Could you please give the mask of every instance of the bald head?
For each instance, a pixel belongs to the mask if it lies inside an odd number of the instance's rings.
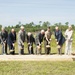
[[[24,26],[19,27],[22,29],[24,29]]]
[[[44,34],[46,32],[43,30],[41,30],[41,34]]]
[[[11,31],[13,34],[15,30],[13,29],[11,29]]]
[[[32,33],[28,32],[28,36],[32,35],[30,34]]]
[[[58,26],[56,26],[55,29],[57,32],[59,30]]]

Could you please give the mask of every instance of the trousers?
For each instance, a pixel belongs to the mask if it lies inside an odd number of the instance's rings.
[[[71,55],[72,49],[72,41],[70,41],[66,40],[65,52],[65,55]]]
[[[19,51],[19,55],[23,55],[24,53],[24,45],[18,45]]]
[[[2,43],[2,54],[7,54],[7,41],[6,43]]]
[[[49,41],[44,40],[44,44],[45,54],[50,54],[51,50],[50,43],[47,42]],[[47,47],[48,46],[50,47]]]

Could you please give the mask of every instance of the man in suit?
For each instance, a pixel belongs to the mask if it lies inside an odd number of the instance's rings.
[[[45,33],[44,44],[45,50],[45,54],[49,54],[51,50],[51,49],[50,45],[52,32],[51,33],[50,27],[48,27],[46,32]]]
[[[28,49],[29,54],[33,54],[34,53],[33,48],[33,44],[35,41],[34,37],[33,37],[32,33],[28,32],[27,37]]]
[[[8,42],[10,53],[10,54],[14,54],[15,52],[15,45],[14,45],[16,41],[16,33],[14,29],[11,29],[11,31],[8,35]]]
[[[20,55],[24,54],[24,44],[26,37],[26,31],[24,30],[24,26],[22,26],[21,25],[20,30],[18,34],[18,42],[19,54]]]
[[[36,49],[35,53],[37,54],[41,54],[41,43],[43,42],[44,34],[45,34],[44,30],[40,30],[42,31],[36,35],[35,40],[36,45]]]
[[[7,54],[7,43],[8,33],[5,29],[5,28],[0,29],[2,30],[0,34],[0,36],[2,47],[2,55],[5,54]]]
[[[56,28],[55,26],[55,37],[57,45],[58,50],[58,54],[62,55],[60,54],[62,54],[62,50],[61,49],[65,41],[65,39],[62,33],[57,26]]]

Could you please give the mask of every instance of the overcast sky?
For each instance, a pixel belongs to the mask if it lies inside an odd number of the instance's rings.
[[[75,24],[75,0],[0,0],[0,24],[5,25],[3,26],[11,25],[15,25],[19,23],[17,22],[21,21],[22,24],[29,23],[33,21],[34,23],[38,23],[40,21],[48,21],[52,24],[59,22],[63,23],[63,24],[68,21],[70,24]]]

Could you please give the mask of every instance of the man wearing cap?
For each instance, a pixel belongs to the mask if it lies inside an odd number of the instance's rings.
[[[5,54],[7,54],[7,43],[8,33],[5,29],[5,28],[0,29],[2,30],[0,34],[0,36],[2,47],[2,55]]]
[[[19,54],[20,55],[24,54],[24,44],[26,36],[26,33],[24,29],[24,26],[22,26],[21,25],[20,30],[18,34],[18,42]]]
[[[62,54],[62,50],[61,49],[65,41],[65,39],[62,33],[57,26],[56,28],[55,26],[55,37],[57,45],[58,53],[59,54],[61,55]]]
[[[10,54],[15,54],[15,45],[14,45],[16,41],[16,33],[14,29],[11,29],[11,31],[8,35],[8,41],[7,41],[9,46]]]
[[[41,43],[43,42],[44,34],[45,34],[44,30],[40,30],[42,31],[36,35],[35,40],[36,45],[36,49],[35,53],[37,54],[41,54]]]
[[[65,32],[66,42],[65,55],[71,55],[72,49],[72,39],[73,41],[72,36],[73,33],[72,26],[69,26],[67,30]]]
[[[45,33],[44,43],[45,45],[45,54],[49,54],[51,49],[50,44],[51,40],[51,36],[52,34],[50,28],[51,27],[48,27],[46,32]]]
[[[35,41],[34,37],[33,37],[32,33],[28,32],[27,37],[28,49],[29,54],[34,54],[33,48],[33,44]]]

